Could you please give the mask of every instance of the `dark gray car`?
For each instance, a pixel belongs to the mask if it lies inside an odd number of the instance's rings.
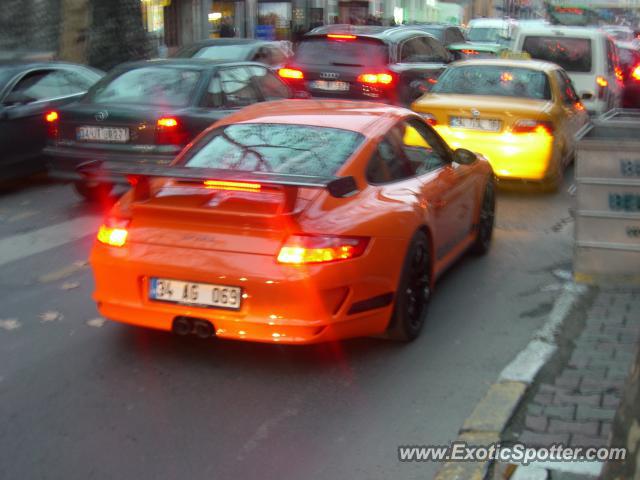
[[[45,164],[40,155],[47,137],[44,117],[47,111],[58,108],[79,98],[105,74],[103,72],[80,65],[67,63],[49,62],[6,61],[0,63],[0,152],[0,179],[4,180],[32,174],[45,168]]]
[[[92,88],[79,102],[60,109],[49,145],[44,151],[50,156],[50,175],[57,178],[73,180],[77,191],[86,198],[100,198],[109,193],[114,185],[95,181],[83,174],[83,166],[96,161],[155,164],[169,164],[186,144],[202,131],[216,121],[245,106],[259,102],[291,98],[291,91],[280,79],[263,65],[249,62],[218,63],[199,59],[171,59],[130,63],[117,67]]]

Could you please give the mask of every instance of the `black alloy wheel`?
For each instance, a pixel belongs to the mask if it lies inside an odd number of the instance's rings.
[[[428,238],[424,232],[420,231],[414,237],[409,247],[404,263],[395,303],[394,309],[386,335],[388,339],[403,341],[411,341],[417,338],[424,324],[431,293],[431,257]]]
[[[493,234],[495,219],[495,186],[493,181],[489,180],[486,185],[478,221],[477,237],[471,248],[472,253],[479,255],[485,255],[489,250]]]

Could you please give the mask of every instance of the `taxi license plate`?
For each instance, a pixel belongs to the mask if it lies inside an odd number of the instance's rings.
[[[495,132],[499,131],[501,128],[501,121],[493,119],[480,119],[476,118],[454,117],[450,117],[450,127],[455,128],[460,128],[477,130]]]
[[[98,141],[105,142],[124,143],[128,142],[130,137],[128,128],[82,126],[77,129],[77,139],[80,141]]]
[[[310,82],[311,88],[320,90],[333,91],[349,91],[349,83],[342,81],[333,81],[318,80]]]
[[[170,279],[154,278],[150,278],[149,285],[149,297],[151,300],[198,306],[238,310],[241,306],[242,294],[242,288],[224,285],[189,282]]]

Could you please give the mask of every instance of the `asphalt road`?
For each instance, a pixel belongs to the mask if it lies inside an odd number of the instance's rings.
[[[311,347],[293,347],[191,339],[101,321],[91,300],[92,276],[85,261],[102,213],[101,206],[88,206],[77,198],[70,186],[31,180],[0,192],[0,476],[4,479],[354,479],[430,479],[439,465],[398,462],[398,445],[446,444],[454,439],[461,424],[503,368],[528,342],[533,332],[542,325],[570,265],[572,224],[568,210],[572,199],[567,193],[573,173],[568,171],[564,188],[556,194],[519,191],[501,192],[498,198],[497,227],[491,252],[485,258],[465,257],[439,282],[422,337],[408,346],[370,338]]]

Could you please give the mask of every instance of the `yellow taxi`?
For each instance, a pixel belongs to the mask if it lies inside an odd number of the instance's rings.
[[[423,116],[453,148],[464,148],[481,153],[489,160],[497,177],[501,179],[517,179],[543,182],[555,190],[562,184],[564,168],[574,159],[576,144],[575,135],[590,119],[564,70],[553,63],[527,60],[487,59],[456,62],[447,68],[431,91],[414,102],[411,108]]]

